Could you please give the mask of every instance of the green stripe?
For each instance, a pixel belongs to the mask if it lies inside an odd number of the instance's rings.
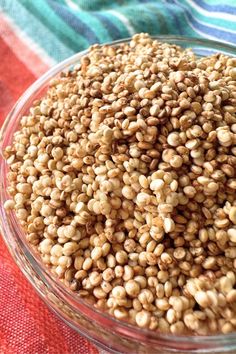
[[[73,52],[63,43],[39,21],[17,1],[11,2],[6,1],[6,2],[2,4],[2,8],[14,21],[21,29],[24,32],[40,46],[50,56],[57,61],[59,61],[73,54]]]

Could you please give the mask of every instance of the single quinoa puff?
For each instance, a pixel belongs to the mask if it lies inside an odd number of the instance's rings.
[[[98,308],[122,320],[128,321],[140,327],[177,334],[195,334],[228,333],[236,330],[236,119],[236,59],[220,54],[198,59],[191,50],[153,40],[146,34],[137,34],[128,44],[93,46],[76,67],[52,80],[45,96],[34,103],[27,116],[23,116],[11,146],[7,147],[4,154],[9,166],[9,192],[12,198],[5,203],[6,209],[14,209],[29,242],[41,254],[42,260],[64,284]]]

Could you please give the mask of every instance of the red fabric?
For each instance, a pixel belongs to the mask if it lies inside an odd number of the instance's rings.
[[[0,70],[0,123],[2,123],[5,117],[12,107],[18,98],[24,91],[36,78],[24,65],[14,54],[5,42],[4,42],[0,36],[0,55],[1,59]]]
[[[16,265],[12,259],[0,236],[0,354],[77,354],[97,354],[98,352],[89,342],[80,336],[66,325],[52,313],[38,296]],[[35,79],[35,77],[2,39],[0,34],[0,55],[1,59],[0,70],[0,126],[1,126],[7,113],[12,107],[16,100]]]

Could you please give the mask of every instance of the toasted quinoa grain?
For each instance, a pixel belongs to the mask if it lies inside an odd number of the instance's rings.
[[[235,331],[236,321],[236,175],[236,59],[220,54],[198,59],[191,50],[153,40],[146,34],[137,34],[127,43],[113,47],[109,45],[94,45],[75,68],[52,80],[45,96],[34,103],[27,116],[22,117],[19,129],[15,132],[12,144],[5,149],[4,156],[9,165],[9,194],[13,197],[4,203],[6,210],[15,210],[20,223],[25,231],[28,242],[38,249],[44,263],[48,265],[57,277],[80,296],[87,297],[97,307],[121,320],[128,321],[140,327],[175,334],[191,333],[205,335],[216,332],[225,333]]]

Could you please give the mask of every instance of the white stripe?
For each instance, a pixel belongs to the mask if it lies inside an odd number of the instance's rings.
[[[8,23],[9,27],[13,30],[14,34],[28,47],[40,58],[40,60],[44,62],[47,66],[51,66],[55,65],[56,61],[52,58],[35,42],[24,32],[19,28],[13,20],[7,14],[0,10],[1,17],[2,15],[4,19],[7,23]],[[22,58],[24,53],[21,54]],[[1,35],[3,35],[2,32]],[[7,35],[6,38],[7,40]]]
[[[78,10],[81,11],[82,11],[81,7],[76,3],[73,2],[73,0],[65,0],[66,4],[71,8],[78,11]]]
[[[221,20],[223,19],[229,21],[236,21],[236,16],[234,15],[222,12],[214,12],[208,11],[204,9],[191,0],[186,0],[192,7],[200,13],[208,17],[217,18]]]
[[[236,34],[236,30],[227,29],[224,27],[218,27],[220,26],[210,24],[206,22],[204,22],[198,19],[194,16],[192,14],[192,16],[196,21],[197,22],[202,25],[204,25],[210,28],[215,29],[222,31],[222,30],[225,31],[230,32],[228,33]],[[223,36],[223,33],[222,34]]]
[[[201,25],[203,25],[213,29],[222,30],[226,30],[225,27],[221,27],[204,22],[200,20],[191,13],[191,15],[195,20],[197,22]],[[176,5],[182,7],[184,11],[185,10],[190,10],[184,5],[179,3],[179,1],[177,0],[176,3]],[[227,32],[231,33],[236,34],[236,32],[235,30],[227,29]],[[163,3],[164,4],[168,6],[170,4],[165,1],[167,0],[161,0]],[[208,35],[209,37],[209,39],[217,38],[220,39],[217,37],[215,37]],[[185,17],[187,21],[191,26],[193,29],[193,26],[185,16]],[[202,32],[198,30],[199,32],[203,33],[206,38],[208,36]],[[198,31],[195,29],[194,27],[194,31]],[[224,43],[230,43],[228,42],[224,41],[226,42]],[[190,0],[185,0],[188,1]]]
[[[136,32],[132,25],[131,25],[129,20],[122,14],[119,12],[115,10],[108,10],[107,13],[110,13],[117,17],[127,28],[129,32],[130,35],[134,35]]]
[[[197,33],[203,37],[207,39],[214,40],[219,40],[219,38],[217,37],[212,36],[203,32],[200,30],[195,28],[191,22],[190,22],[186,16],[185,14],[185,16],[186,20],[192,29]],[[222,39],[220,39],[221,42],[227,44],[231,43],[233,42],[229,42]]]
[[[213,36],[206,33],[200,30],[195,28],[194,26],[189,20],[185,12],[183,13],[186,20],[190,26],[195,32],[199,34],[205,38],[212,40],[218,40],[219,42],[219,38],[217,36]],[[179,0],[173,0],[176,4],[185,10],[186,9],[184,5],[182,5],[177,1]],[[220,42],[228,44],[230,43],[235,44],[232,42],[226,41],[221,38],[220,37]]]
[[[202,25],[204,25],[210,28],[220,30],[222,30],[220,31],[225,30],[226,32],[226,28],[224,27],[220,27],[216,25],[210,24],[206,22],[204,22],[200,20],[195,16],[191,13],[191,15],[196,21],[197,22]],[[236,34],[236,31],[235,30],[227,29],[227,32],[234,34]],[[183,7],[187,10],[189,10],[183,3],[182,6]],[[208,13],[207,11],[207,16],[210,17],[208,16],[210,12]],[[189,2],[191,1],[189,0],[185,0]],[[235,22],[236,20],[236,15],[235,17]],[[181,4],[178,5],[181,6]]]

